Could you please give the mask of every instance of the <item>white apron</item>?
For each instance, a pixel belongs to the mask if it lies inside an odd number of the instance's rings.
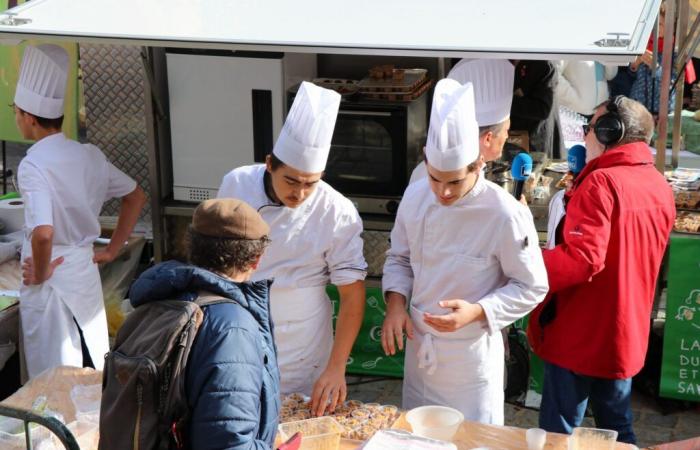
[[[23,336],[23,343],[28,374],[30,379],[35,377],[43,371],[61,365],[82,367],[82,352],[79,333],[74,321],[80,326],[92,360],[97,370],[102,370],[104,363],[104,356],[109,350],[107,324],[103,301],[101,282],[97,265],[92,261],[94,254],[92,246],[52,246],[52,260],[62,256],[66,259],[57,267],[50,279],[39,285],[28,286],[22,285],[20,292],[20,312]],[[22,254],[23,258],[31,253],[31,243],[26,239]]]
[[[407,341],[404,369],[403,395],[402,406],[406,409],[435,404],[447,406],[457,409],[463,413],[466,420],[498,425],[503,425],[504,397],[503,389],[504,351],[501,332],[491,334],[479,326],[468,326],[451,333],[438,332],[423,322],[423,312],[411,306],[411,315],[414,326],[414,339]]]
[[[274,283],[270,293],[271,311],[274,327],[274,336],[277,349],[281,383],[280,390],[282,394],[300,392],[306,395],[311,395],[313,385],[325,369],[331,353],[333,342],[332,317],[332,304],[323,287],[275,289]]]

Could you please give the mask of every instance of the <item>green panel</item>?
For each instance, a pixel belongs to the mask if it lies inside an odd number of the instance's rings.
[[[385,314],[385,306],[381,288],[366,288],[366,308],[362,326],[352,350],[347,366],[347,372],[353,374],[385,376],[403,377],[403,371],[404,351],[392,356],[386,356],[381,346],[381,329]],[[331,285],[327,287],[327,292],[334,305],[334,327],[337,316],[339,305],[339,295],[336,287]]]
[[[0,108],[3,108],[3,112],[0,116],[0,140],[19,142],[29,142],[24,140],[16,126],[14,114],[8,106],[13,104],[15,89],[24,48],[28,44],[36,45],[50,42],[46,41],[27,40],[18,45],[0,45]],[[77,44],[61,42],[51,42],[64,47],[70,56],[70,71],[66,90],[64,116],[63,131],[66,136],[73,139],[77,139],[78,119],[78,49]],[[4,11],[11,5],[24,3],[24,0],[14,1],[8,6],[8,0],[0,0],[0,11]]]
[[[700,239],[689,236],[674,235],[671,239],[669,262],[666,316],[660,392],[661,396],[685,400],[700,401]]]

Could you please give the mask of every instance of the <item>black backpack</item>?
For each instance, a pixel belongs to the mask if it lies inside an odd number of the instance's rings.
[[[201,293],[194,302],[172,300],[156,301],[137,307],[127,318],[117,334],[113,350],[106,355],[103,377],[103,388],[100,413],[100,433],[99,450],[164,450],[188,447],[185,433],[190,414],[185,391],[186,365],[193,342],[203,319],[202,307],[219,303],[237,303],[230,299],[207,293]]]

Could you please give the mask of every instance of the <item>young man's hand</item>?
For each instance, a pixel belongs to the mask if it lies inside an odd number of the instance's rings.
[[[118,251],[110,248],[108,247],[103,250],[99,250],[94,252],[93,262],[97,264],[105,264],[111,262],[117,257]]]
[[[442,332],[453,332],[475,321],[485,318],[485,313],[481,305],[477,303],[473,304],[461,299],[455,299],[451,300],[446,300],[439,302],[439,306],[451,310],[451,312],[443,315],[435,315],[424,312],[424,322],[436,330]]]
[[[315,383],[313,388],[311,402],[311,413],[315,416],[322,416],[326,411],[333,412],[337,406],[341,404],[345,401],[347,394],[347,390],[345,376],[345,366],[341,367],[327,367]]]
[[[405,298],[399,294],[391,292],[387,293],[386,310],[386,315],[382,327],[381,341],[383,349],[386,355],[395,355],[398,347],[399,351],[403,350],[403,338],[404,330],[409,340],[413,338],[413,325],[410,316],[405,308]]]
[[[33,258],[31,257],[26,257],[22,265],[22,273],[23,283],[26,285],[37,285],[41,284],[50,278],[51,278],[56,267],[64,262],[64,257],[57,258],[50,262],[44,274],[37,274]]]

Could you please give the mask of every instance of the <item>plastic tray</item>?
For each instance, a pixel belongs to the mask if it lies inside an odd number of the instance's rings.
[[[331,417],[321,417],[281,424],[278,427],[281,440],[286,441],[298,432],[302,432],[302,440],[300,450],[338,450],[340,446],[341,433],[343,432],[343,428],[336,420]]]

